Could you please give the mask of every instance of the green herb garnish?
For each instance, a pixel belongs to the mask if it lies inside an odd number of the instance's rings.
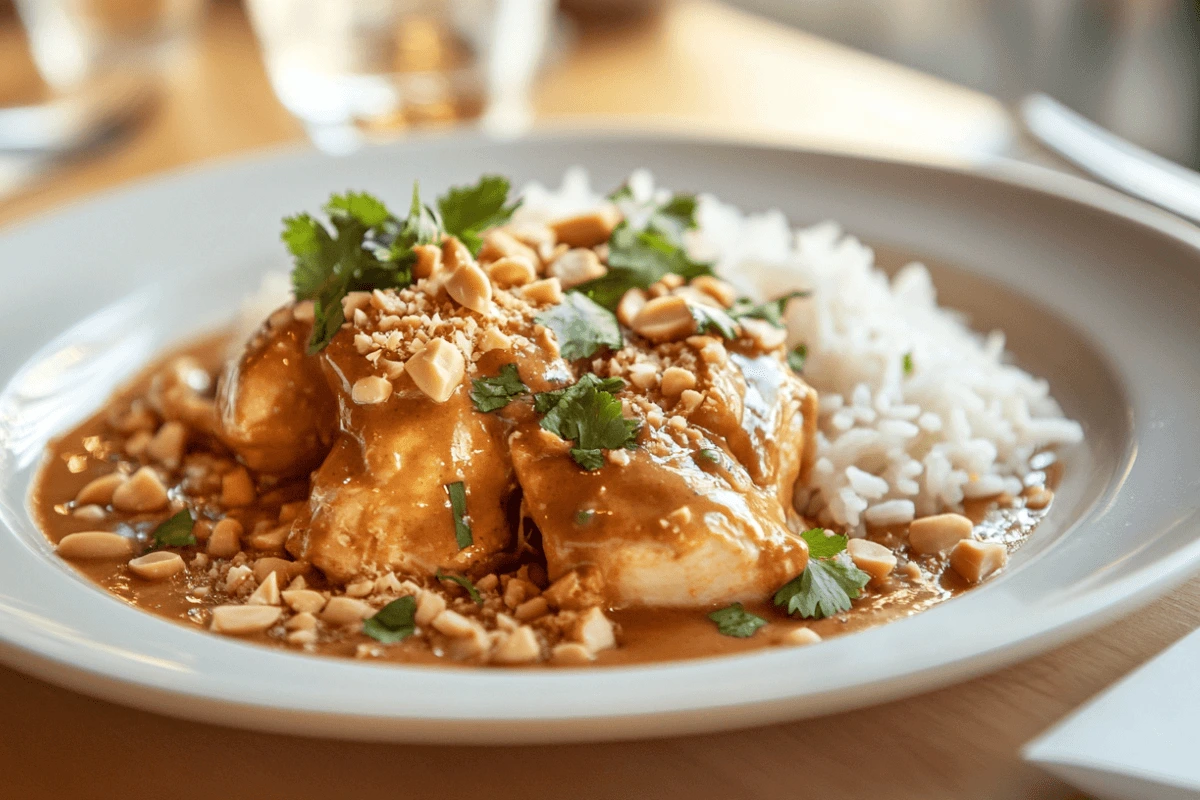
[[[787,363],[792,370],[798,373],[804,369],[807,357],[807,348],[805,344],[800,344],[787,354]]]
[[[693,304],[689,303],[688,306],[696,325],[696,333],[701,334],[714,330],[724,338],[732,340],[737,338],[740,334],[740,326],[724,310],[701,304]]]
[[[617,319],[613,313],[579,292],[568,292],[562,302],[536,316],[535,321],[549,328],[555,333],[562,357],[569,361],[590,357],[602,348],[619,349],[623,346],[623,339]]]
[[[712,448],[705,448],[698,451],[697,456],[702,459],[712,463],[719,463],[720,459],[720,451]]]
[[[341,302],[349,292],[404,287],[412,284],[413,246],[439,243],[444,232],[457,237],[476,255],[482,245],[481,234],[488,228],[506,223],[518,204],[507,204],[509,180],[498,176],[485,176],[474,186],[454,188],[437,200],[440,216],[420,201],[419,188],[415,183],[408,216],[402,220],[393,215],[382,201],[367,193],[355,192],[332,196],[325,206],[328,225],[305,213],[285,218],[282,238],[294,258],[292,281],[296,299],[314,302],[314,327],[308,348],[311,355],[327,346],[345,321]]]
[[[905,353],[902,360],[902,367],[905,375],[911,375],[914,369],[913,355],[911,351]]]
[[[760,628],[767,624],[766,620],[745,610],[741,603],[735,603],[729,606],[710,613],[707,617],[717,624],[718,630],[722,635],[739,638],[746,638],[751,636]]]
[[[668,201],[657,209],[651,217],[649,227],[662,231],[673,231],[681,234],[684,230],[693,230],[698,228],[698,223],[696,219],[696,212],[698,205],[697,197],[693,194],[674,194]]]
[[[535,395],[535,410],[544,415],[539,425],[544,429],[576,444],[570,452],[575,461],[586,470],[595,470],[603,465],[603,449],[635,449],[639,423],[622,417],[622,403],[612,394],[624,388],[624,382],[618,378],[602,379],[588,372],[573,386]]]
[[[472,390],[468,395],[478,411],[485,413],[495,411],[504,407],[516,397],[528,394],[529,388],[521,381],[516,364],[504,364],[497,376],[481,378],[472,380]]]
[[[575,288],[611,311],[625,293],[630,288],[647,288],[669,273],[675,273],[686,279],[712,274],[711,265],[694,261],[688,256],[682,242],[682,232],[696,227],[696,198],[692,195],[674,195],[670,200],[654,209],[644,229],[635,229],[626,221],[618,225],[609,239],[608,272],[603,276]],[[614,199],[624,199],[631,196],[627,189],[614,193]]]
[[[675,194],[663,204],[655,206],[650,209],[647,228],[677,236],[685,230],[696,229],[698,225],[695,215],[698,204],[696,194]],[[613,202],[627,201],[631,202],[635,200],[632,189],[627,181],[620,187],[608,195],[608,199]]]
[[[485,604],[479,592],[473,583],[467,577],[456,575],[443,573],[439,568],[435,574],[435,578],[440,581],[450,581],[455,583],[465,589],[472,600],[480,606]]]
[[[535,394],[534,399],[535,410],[540,414],[548,414],[568,393],[572,389],[581,384],[591,385],[612,395],[626,388],[623,379],[614,377],[601,378],[591,373],[587,373],[581,378],[579,383],[569,387]]]
[[[823,529],[815,528],[801,534],[809,545],[810,557],[805,570],[778,590],[774,596],[774,605],[786,607],[788,613],[805,618],[823,618],[851,609],[851,600],[860,596],[862,588],[869,582],[870,576],[857,568],[845,553],[848,537],[837,535],[827,535]]]
[[[437,200],[442,223],[446,232],[457,237],[466,245],[473,255],[478,255],[482,245],[481,234],[488,229],[506,224],[520,203],[506,204],[510,188],[510,181],[502,176],[484,175],[475,186],[451,188],[448,193]]]
[[[793,299],[810,296],[810,291],[792,291],[778,298],[762,303],[756,303],[748,298],[738,298],[729,310],[729,315],[735,319],[750,318],[755,318],[763,320],[779,328],[785,327],[783,316],[789,302]]]
[[[581,526],[589,524],[594,518],[596,512],[591,509],[583,509],[578,511],[577,511],[574,518],[576,525]]]
[[[417,603],[415,597],[408,595],[388,603],[373,616],[363,622],[363,633],[385,644],[397,643],[412,635],[416,628],[415,617]]]
[[[846,549],[848,542],[848,536],[834,534],[822,528],[812,528],[802,533],[801,537],[807,542],[810,558],[824,559],[834,557]]]
[[[189,509],[183,509],[157,526],[152,534],[151,549],[156,549],[166,547],[183,547],[198,544],[193,532],[194,520]]]
[[[471,528],[467,518],[465,484],[461,481],[444,485],[449,497],[453,514],[455,537],[460,550],[472,545],[473,539]]]
[[[323,349],[335,335],[345,320],[341,302],[349,292],[379,288],[401,288],[412,283],[413,246],[436,242],[440,236],[440,228],[432,212],[421,203],[418,188],[415,183],[409,216],[402,221],[392,216],[383,202],[365,192],[331,196],[324,209],[329,219],[329,226],[304,213],[285,219],[281,237],[294,257],[292,284],[297,300],[312,300],[314,304],[314,326],[307,350],[311,354]]]

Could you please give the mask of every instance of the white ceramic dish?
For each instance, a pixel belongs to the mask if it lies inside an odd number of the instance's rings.
[[[0,658],[14,666],[75,689],[152,710],[238,726],[344,737],[485,743],[641,737],[757,724],[865,705],[994,669],[1075,636],[1176,586],[1200,563],[1195,494],[1200,475],[1200,429],[1194,417],[1200,386],[1200,230],[1095,185],[1032,168],[1003,164],[978,173],[750,146],[649,138],[557,137],[502,143],[464,137],[410,143],[335,160],[304,151],[257,157],[152,181],[10,229],[0,235],[0,261],[9,280],[0,375],[9,382],[0,402]],[[934,269],[944,302],[966,309],[979,327],[1004,326],[1020,363],[1049,379],[1068,413],[1085,423],[1088,444],[1066,454],[1069,471],[1050,515],[1003,575],[983,587],[916,617],[812,647],[638,668],[525,671],[411,668],[311,657],[239,643],[155,618],[110,597],[57,560],[25,510],[29,481],[47,438],[101,404],[109,391],[165,345],[219,322],[265,270],[286,264],[277,236],[281,216],[318,205],[331,189],[365,188],[402,204],[415,177],[432,192],[488,171],[552,181],[575,162],[587,165],[601,184],[616,183],[634,166],[649,166],[669,187],[708,190],[747,209],[782,208],[796,224],[834,218],[862,237],[958,266]]]

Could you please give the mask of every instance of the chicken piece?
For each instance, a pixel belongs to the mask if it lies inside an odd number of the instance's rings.
[[[326,375],[338,398],[340,434],[331,454],[313,476],[308,515],[296,523],[286,546],[296,558],[309,561],[334,582],[345,582],[360,574],[389,570],[411,574],[433,575],[437,569],[463,572],[487,563],[513,543],[517,505],[516,484],[506,442],[509,426],[503,413],[482,413],[474,408],[468,394],[472,384],[464,379],[444,402],[437,402],[419,389],[407,372],[392,380],[393,390],[382,402],[354,403],[353,387],[359,379],[376,374],[373,364],[355,350],[352,331],[342,331],[322,354]],[[497,374],[501,365],[519,360],[523,379],[533,387],[546,387],[536,353],[516,353],[497,350],[483,355],[476,364],[481,375]],[[455,521],[447,486],[462,481],[473,543],[461,549],[456,538]]]
[[[720,438],[756,486],[773,491],[782,506],[791,509],[795,484],[806,480],[815,456],[818,403],[817,393],[790,370],[777,353],[729,352],[729,361],[719,366],[700,364],[697,370],[706,399],[689,417],[691,425]]]
[[[719,365],[693,360],[693,371],[707,400],[692,410],[688,427],[698,434],[693,438],[670,422],[660,425],[647,423],[648,411],[664,405],[667,418],[682,400],[663,398],[655,388],[638,392],[631,385],[629,406],[643,422],[637,450],[609,459],[598,471],[584,471],[569,455],[570,444],[528,422],[510,440],[514,465],[525,496],[526,508],[540,529],[551,580],[581,568],[600,579],[604,601],[613,606],[658,606],[695,607],[763,599],[806,568],[808,546],[789,526],[792,486],[811,458],[811,432],[816,413],[814,392],[788,370],[777,353],[741,355],[733,354]],[[660,356],[678,357],[684,345],[664,345],[653,350]]]
[[[311,323],[293,319],[288,314],[285,322],[265,325],[248,344],[241,358],[230,362],[219,383],[217,395],[217,434],[242,462],[255,471],[283,475],[303,475],[315,468],[329,451],[336,433],[336,413],[334,397],[321,370],[319,358],[306,355],[307,342],[311,332]]]

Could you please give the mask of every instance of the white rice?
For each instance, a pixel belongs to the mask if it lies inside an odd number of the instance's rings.
[[[790,345],[804,344],[808,353],[802,376],[821,394],[817,456],[807,496],[799,498],[799,507],[822,524],[862,534],[868,525],[901,524],[921,516],[962,508],[964,498],[1020,493],[1037,451],[1082,440],[1082,426],[1064,417],[1046,382],[1008,363],[1003,332],[994,331],[984,336],[971,331],[960,314],[938,306],[930,276],[922,264],[909,264],[890,279],[874,265],[874,252],[831,222],[794,231],[780,211],[746,215],[710,196],[701,196],[698,212],[699,230],[689,234],[688,247],[694,257],[715,261],[717,272],[755,297],[769,298],[797,288],[811,291],[810,297],[792,302],[787,315]],[[603,204],[582,169],[572,169],[556,191],[535,184],[527,187],[513,224],[534,224]],[[666,195],[643,170],[630,179],[635,201],[621,204],[626,215],[638,216],[652,198]],[[905,354],[911,355],[912,373],[904,374]]]

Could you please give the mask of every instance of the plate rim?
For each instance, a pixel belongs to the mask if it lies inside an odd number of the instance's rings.
[[[1047,609],[1019,627],[1026,631],[950,664],[936,663],[893,674],[859,687],[860,697],[850,703],[828,699],[846,691],[845,687],[797,696],[794,692],[747,701],[693,704],[672,712],[581,714],[553,717],[516,714],[484,719],[396,715],[394,711],[370,714],[312,710],[215,696],[210,692],[166,688],[116,676],[96,666],[53,656],[28,636],[14,635],[10,612],[0,605],[0,661],[65,686],[125,704],[210,722],[230,722],[261,729],[361,738],[496,743],[494,727],[518,723],[535,723],[535,727],[503,741],[594,740],[629,736],[620,726],[632,718],[645,730],[635,735],[669,735],[693,729],[696,717],[731,712],[731,719],[705,728],[732,727],[797,717],[793,705],[802,702],[820,713],[870,704],[925,690],[953,679],[964,679],[1041,652],[1055,644],[1090,631],[1155,599],[1200,570],[1199,538],[1177,549],[1174,560],[1153,562],[1103,587],[1103,599],[1094,587],[1058,606]],[[1056,197],[1132,221],[1183,244],[1200,254],[1200,229],[1157,208],[1081,178],[1023,162],[991,158],[980,164],[950,165],[913,158],[854,154],[721,137],[650,132],[573,130],[549,132],[522,138],[525,143],[544,141],[578,143],[597,140],[631,145],[682,141],[797,154],[872,164],[897,164],[993,182]],[[235,175],[239,168],[265,161],[320,157],[308,148],[288,145],[185,165],[82,198],[0,227],[0,240],[68,214],[201,174],[225,171]],[[645,670],[675,670],[682,664],[699,668],[715,661],[734,663],[755,656],[734,655],[649,666],[606,667],[573,674],[635,674]],[[444,146],[497,142],[475,132],[448,136],[426,136],[381,147],[386,150],[405,150],[432,141]],[[376,670],[418,669],[393,665],[352,664],[356,668]],[[371,731],[342,730],[355,720],[371,722]],[[129,695],[129,688],[152,689],[142,702]],[[473,734],[458,729],[467,721],[478,728]],[[34,362],[53,340],[24,363]],[[259,646],[235,643],[240,647],[265,650]],[[445,666],[426,669],[444,673]]]

